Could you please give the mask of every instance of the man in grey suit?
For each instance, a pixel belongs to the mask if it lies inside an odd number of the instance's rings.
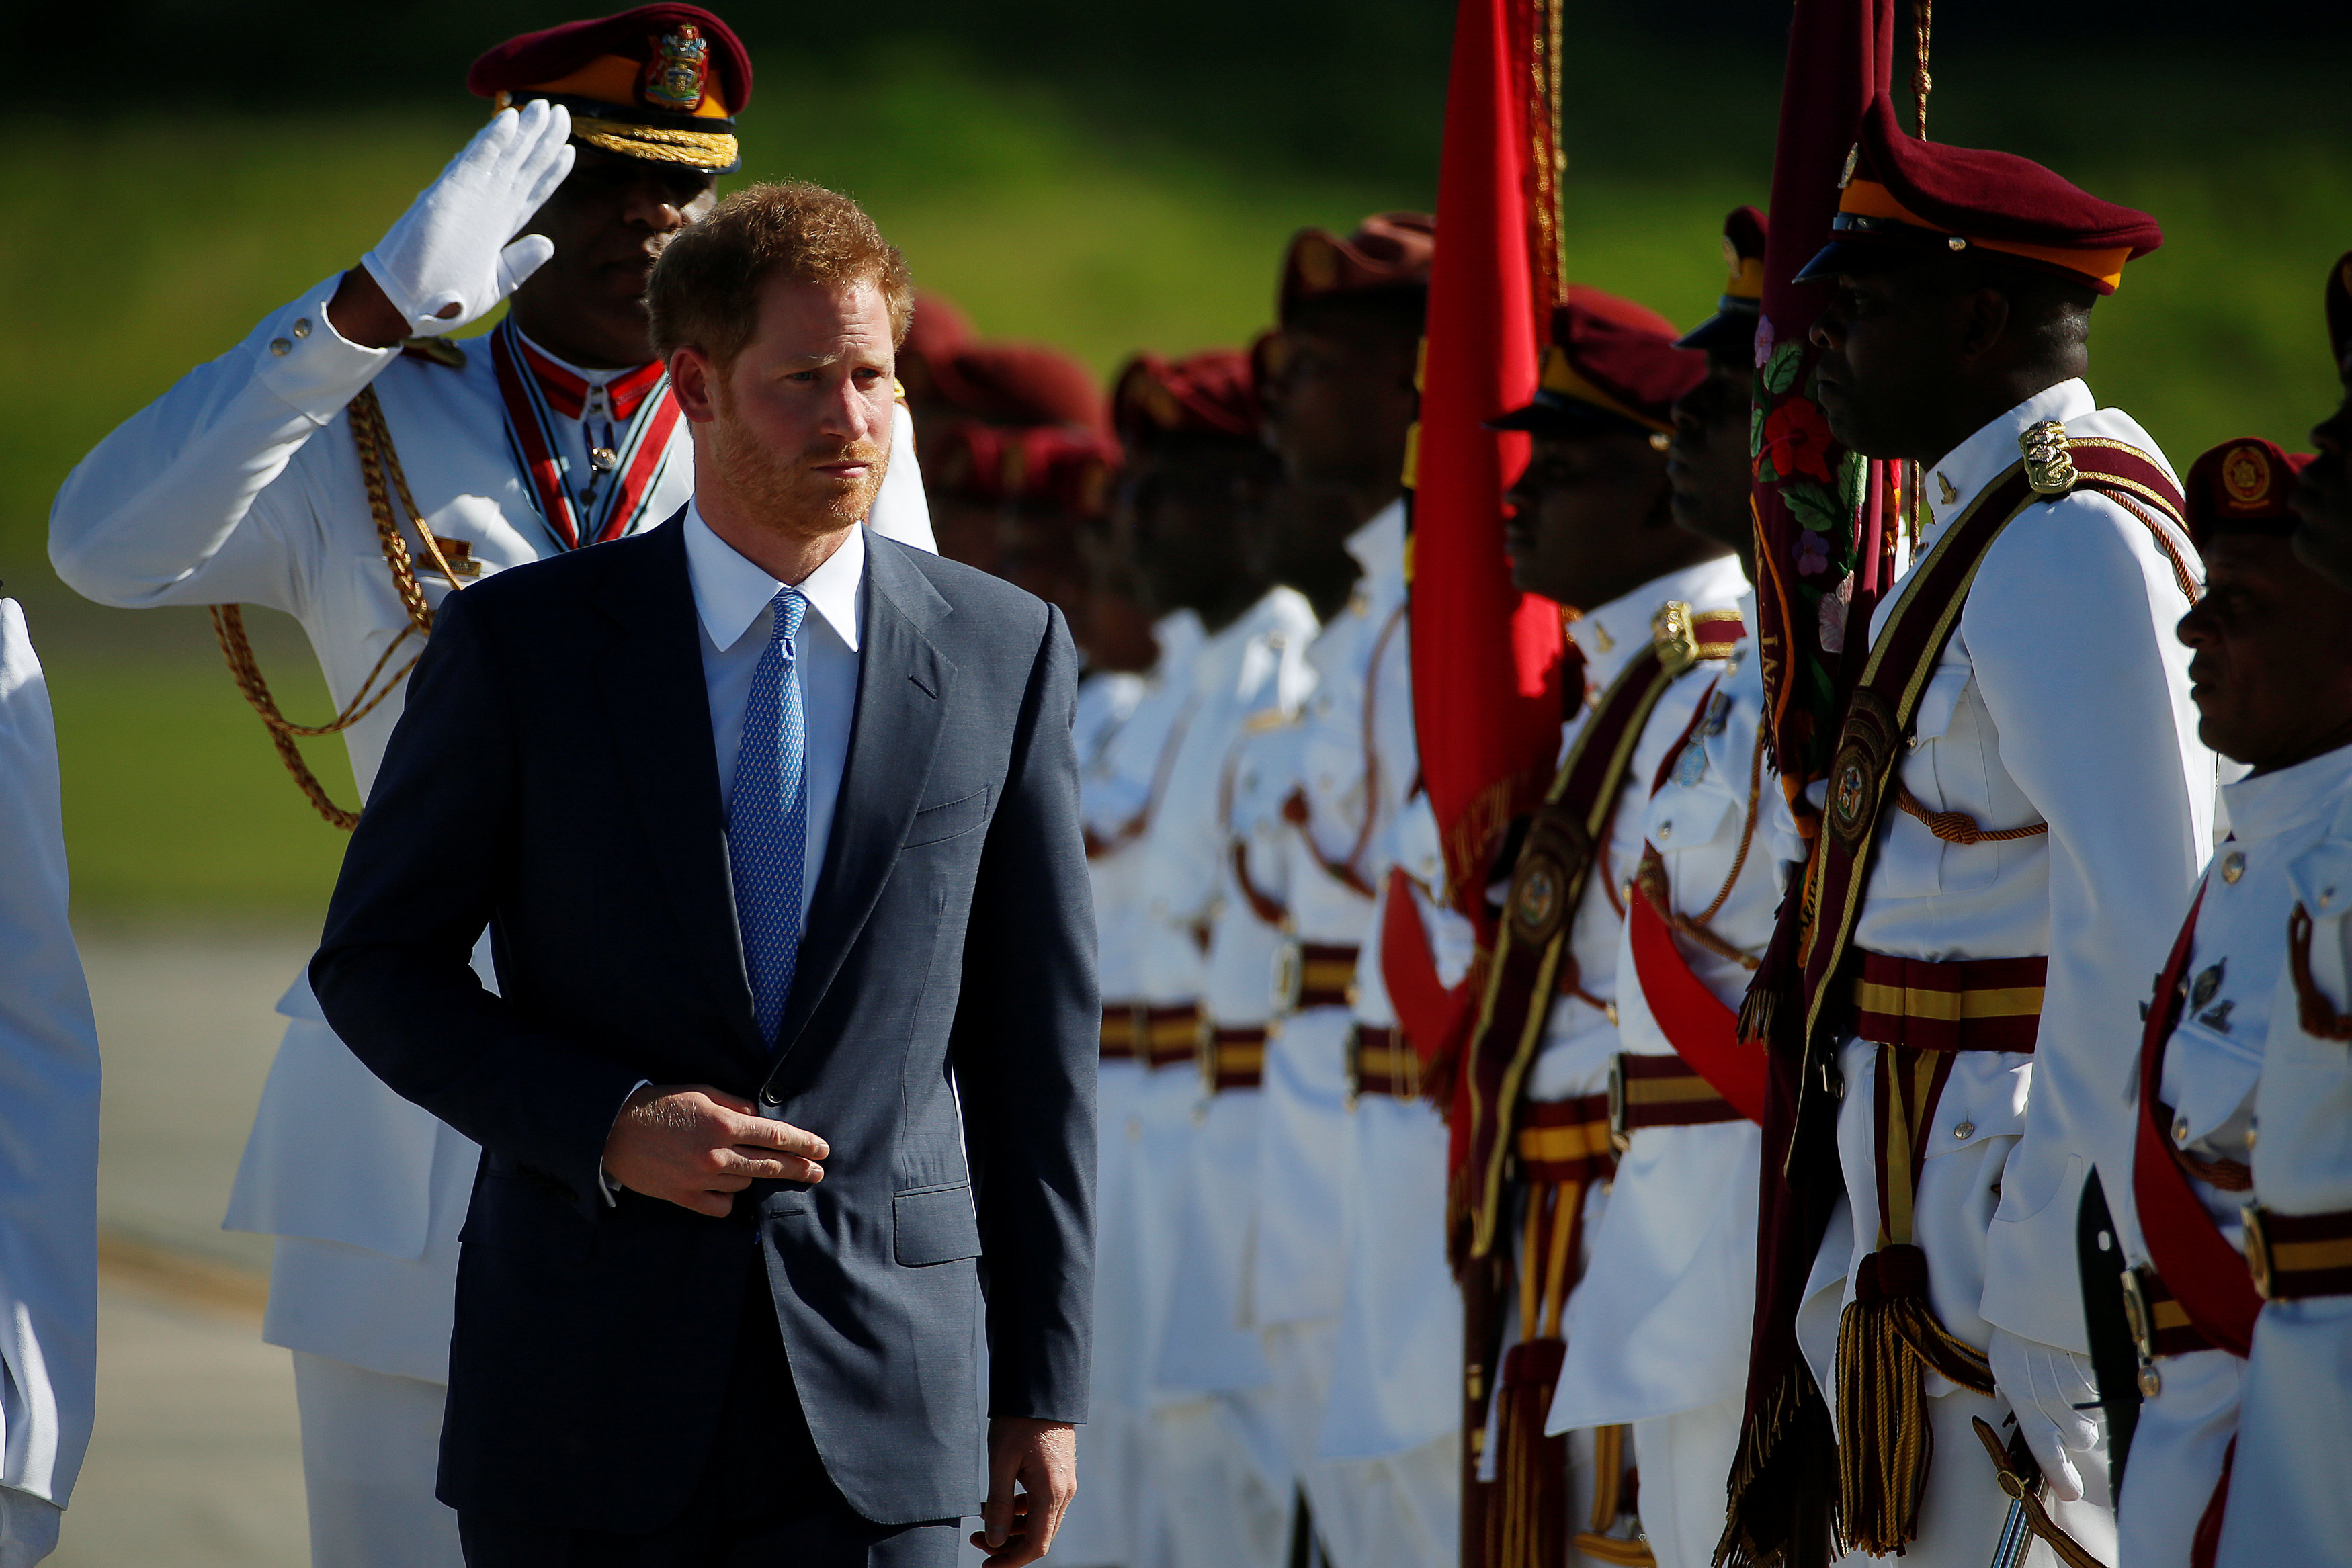
[[[904,261],[854,202],[805,184],[743,190],[667,249],[649,286],[654,330],[696,443],[695,501],[652,532],[497,575],[446,601],[346,861],[310,977],[330,1021],[377,1074],[486,1149],[465,1232],[439,1486],[474,1565],[948,1564],[961,1516],[981,1511],[992,1564],[1015,1568],[1044,1553],[1074,1489],[1070,1424],[1085,1418],[1092,1262],[1094,938],[1069,736],[1076,659],[1060,614],[1021,591],[861,528],[889,459],[894,358],[913,299]],[[493,933],[500,994],[486,991],[466,960],[486,922]]]

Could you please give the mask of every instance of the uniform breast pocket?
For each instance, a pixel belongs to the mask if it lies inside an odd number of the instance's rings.
[[[968,1181],[898,1192],[893,1198],[894,1255],[898,1263],[906,1267],[920,1267],[980,1256],[982,1249],[975,1208]]]
[[[993,789],[984,789],[917,811],[912,821],[905,847],[911,848],[959,837],[984,825],[990,819]]]
[[[1916,709],[1909,749],[1903,754],[1882,809],[1882,817],[1895,817],[1876,852],[1870,888],[1875,896],[1900,898],[1930,896],[1985,886],[1998,868],[1998,856],[1980,845],[1948,845],[1901,805],[1900,790],[1907,789],[1920,810],[1929,812],[1980,806],[1985,795],[1982,740],[1971,689],[1973,668],[1964,663],[1947,663],[1934,671]],[[1980,865],[1967,859],[1972,853],[1981,854]]]

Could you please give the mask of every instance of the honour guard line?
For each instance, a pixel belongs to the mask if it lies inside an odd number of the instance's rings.
[[[401,707],[404,676],[443,598],[490,574],[660,523],[691,494],[691,451],[664,371],[649,350],[642,297],[647,270],[667,238],[710,210],[717,177],[741,165],[733,116],[751,100],[750,58],[722,20],[692,5],[661,5],[510,39],[477,60],[467,86],[496,106],[488,123],[358,267],[308,289],[119,428],[67,480],[51,516],[51,557],[61,578],[87,596],[117,606],[218,604],[234,665],[321,812],[351,824],[299,763],[289,723],[273,710],[236,632],[236,604],[262,604],[297,617],[317,652],[363,800]],[[294,1352],[315,1563],[405,1568],[460,1562],[455,1518],[433,1495],[459,1239],[478,1155],[472,1144],[388,1090],[338,1040],[299,977],[278,1006],[289,1020],[235,1187],[226,1226],[276,1237],[265,1338]],[[909,542],[929,541],[918,471],[897,464],[871,524]],[[449,340],[504,299],[509,311],[488,340]],[[485,941],[476,967],[496,986]]]
[[[1397,212],[1294,235],[1275,270],[1274,325],[1248,346],[1132,357],[1105,386],[1056,350],[989,341],[928,294],[900,354],[900,450],[868,525],[992,570],[1062,608],[1088,665],[1073,721],[1099,948],[1098,1288],[1079,1493],[1055,1549],[1069,1568],[1805,1568],[1896,1555],[1926,1568],[2240,1568],[2343,1561],[2352,1458],[2352,413],[2321,423],[2310,455],[2241,436],[2178,474],[2148,432],[2089,391],[2092,310],[2162,238],[2158,224],[2021,158],[1926,139],[1926,26],[1896,28],[1892,0],[1798,0],[1771,206],[1726,217],[1723,286],[1697,328],[1577,281],[1559,196],[1559,54],[1552,1],[1463,0],[1437,216]],[[652,258],[736,171],[751,65],[719,17],[665,4],[509,40],[473,68],[492,120],[359,266],[309,290],[116,431],[68,479],[52,518],[59,574],[109,604],[212,604],[236,677],[321,816],[348,827],[296,743],[341,733],[364,798],[438,606],[487,576],[633,534],[681,504],[692,459],[639,299]],[[294,1352],[317,1563],[456,1564],[455,1519],[433,1497],[454,1274],[478,1151],[361,1069],[298,980],[228,1221],[278,1238],[266,1337]],[[28,1304],[58,1409],[56,1463],[0,1473],[0,1547],[52,1542],[87,1416],[81,1296]],[[280,713],[242,632],[241,602],[302,620],[339,709],[316,727]],[[2352,254],[2324,295],[2335,364],[2352,388]],[[63,983],[48,1035],[65,1063],[81,1037]],[[1895,91],[1895,43],[1917,51],[1908,114]]]

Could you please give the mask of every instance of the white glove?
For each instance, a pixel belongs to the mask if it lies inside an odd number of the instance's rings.
[[[514,235],[564,180],[574,161],[568,110],[536,99],[521,110],[499,111],[419,197],[362,264],[416,335],[441,335],[461,328],[488,312],[553,254],[553,242],[539,235]]]
[[[2053,1495],[2063,1501],[2078,1501],[2083,1496],[2083,1479],[2068,1452],[2095,1453],[2099,1439],[2096,1402],[2100,1398],[2084,1358],[2066,1350],[1994,1328],[1989,1354],[1996,1383],[2013,1410],[2027,1447],[2040,1465]]]
[[[13,1488],[0,1487],[0,1568],[28,1568],[50,1555],[58,1544],[62,1511],[56,1504]]]

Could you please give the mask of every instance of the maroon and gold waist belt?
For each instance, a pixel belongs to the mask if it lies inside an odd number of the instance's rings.
[[[1390,1027],[1359,1026],[1350,1032],[1348,1051],[1348,1074],[1350,1097],[1370,1094],[1409,1100],[1418,1098],[1421,1092],[1420,1059],[1401,1030]]]
[[[1867,1041],[1915,1050],[1948,1052],[1978,1051],[2030,1053],[2034,1050],[2049,960],[2043,956],[1934,962],[1864,951],[1853,990],[1854,1034]]]
[[[1151,1069],[1196,1060],[1200,1051],[1201,1015],[1197,1005],[1155,1006],[1139,1003],[1120,1003],[1103,1006],[1099,1056],[1104,1061],[1139,1061]]]
[[[1199,1061],[1204,1084],[1211,1092],[1260,1089],[1263,1084],[1268,1030],[1264,1025],[1238,1027],[1216,1027],[1202,1033],[1199,1047]]]
[[[1607,1099],[1610,1137],[1613,1147],[1621,1153],[1630,1145],[1632,1133],[1648,1127],[1700,1125],[1745,1120],[1742,1114],[1694,1067],[1680,1057],[1619,1053],[1612,1061]]]
[[[1360,951],[1358,946],[1294,942],[1286,944],[1278,953],[1273,998],[1277,1011],[1294,1011],[1323,1007],[1351,1005]]]
[[[1605,1093],[1559,1101],[1528,1101],[1515,1141],[1520,1176],[1528,1183],[1587,1182],[1613,1169],[1614,1151],[1611,1141],[1610,1096]]]
[[[2255,1290],[2267,1301],[2352,1294],[2352,1209],[2296,1216],[2253,1205],[2245,1209],[2244,1244]]]

